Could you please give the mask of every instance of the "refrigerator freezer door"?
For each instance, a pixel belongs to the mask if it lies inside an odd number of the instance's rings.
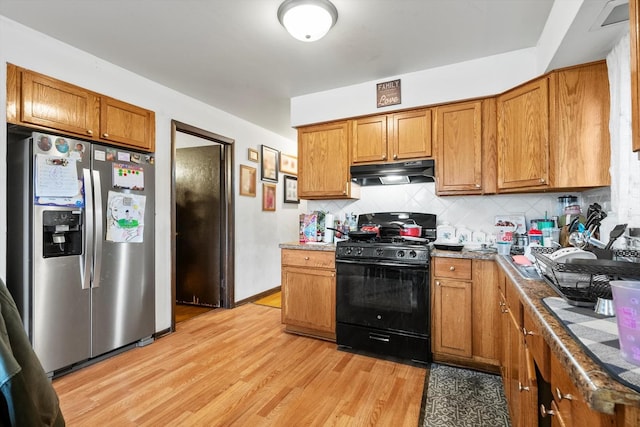
[[[100,203],[94,207],[102,215],[95,215],[102,220],[95,224],[95,254],[102,254],[94,260],[94,273],[99,271],[99,276],[93,278],[92,299],[92,358],[153,335],[155,328],[155,291],[154,236],[154,167],[143,155],[123,150],[93,145],[94,200]],[[144,215],[140,219],[128,212],[128,207],[135,209],[140,202],[144,202]],[[136,176],[126,176],[133,171]]]
[[[42,228],[43,211],[59,210],[64,212],[67,208],[44,206],[34,206],[33,214],[34,236],[34,251],[32,301],[32,345],[46,373],[51,372],[89,358],[90,354],[90,290],[82,288],[82,277],[81,273],[82,257],[78,255],[43,258],[42,253],[44,247]]]

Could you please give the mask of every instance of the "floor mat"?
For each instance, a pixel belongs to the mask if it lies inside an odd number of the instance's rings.
[[[501,378],[499,376],[436,364],[431,364],[425,383],[419,427],[476,427],[485,426],[489,427],[511,426]]]
[[[268,306],[277,308],[281,308],[281,292],[279,291],[275,293],[262,298],[254,302],[255,304]]]

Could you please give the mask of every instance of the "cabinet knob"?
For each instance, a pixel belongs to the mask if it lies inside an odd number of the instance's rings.
[[[305,256],[304,258],[307,262],[310,258],[308,256]]]
[[[545,183],[545,179],[544,178],[540,178],[540,183],[544,184]]]
[[[476,189],[477,188],[481,188],[481,184],[475,184]]]
[[[104,138],[108,138],[109,136],[109,134],[107,133],[103,133],[102,136]]]
[[[541,404],[540,407],[540,413],[543,418],[544,418],[548,415],[553,416],[555,415],[555,411],[548,409],[545,408],[544,404]]]
[[[436,285],[438,286],[442,286],[441,285],[440,281],[436,281]]]
[[[562,394],[562,393],[559,388],[556,387],[556,394],[558,398],[559,401],[562,401],[563,399],[568,400],[573,400],[573,396],[570,394]]]
[[[394,161],[395,160],[398,158],[397,154],[394,154],[393,157]]]
[[[455,271],[455,266],[450,266],[449,270],[451,271]]]
[[[91,129],[87,129],[87,134],[89,135],[93,135],[93,131]]]
[[[532,336],[536,334],[532,331],[528,331],[525,327],[522,328],[523,334],[524,336],[528,336],[526,335]]]
[[[518,382],[518,388],[520,392],[525,391],[530,391],[530,387],[527,387],[523,386],[521,382]]]
[[[387,158],[386,154],[385,156],[384,154],[382,157],[382,160],[386,160]]]

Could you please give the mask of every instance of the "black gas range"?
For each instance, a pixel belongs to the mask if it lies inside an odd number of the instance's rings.
[[[385,357],[390,357],[424,363],[431,362],[429,295],[429,264],[430,260],[429,243],[436,238],[436,216],[432,214],[403,212],[399,213],[375,213],[359,215],[358,225],[378,225],[380,236],[369,239],[339,241],[336,246],[336,342],[341,349],[357,351]],[[408,237],[399,236],[402,228],[394,225],[406,223],[421,225],[422,229],[420,236]]]

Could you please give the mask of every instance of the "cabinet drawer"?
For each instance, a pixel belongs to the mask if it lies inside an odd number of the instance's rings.
[[[448,258],[434,257],[433,260],[434,275],[438,277],[442,277],[466,280],[471,280],[472,276],[472,259]]]
[[[315,251],[288,249],[282,249],[282,259],[281,261],[282,265],[307,267],[320,268],[324,268],[335,269],[335,253],[331,251]]]

